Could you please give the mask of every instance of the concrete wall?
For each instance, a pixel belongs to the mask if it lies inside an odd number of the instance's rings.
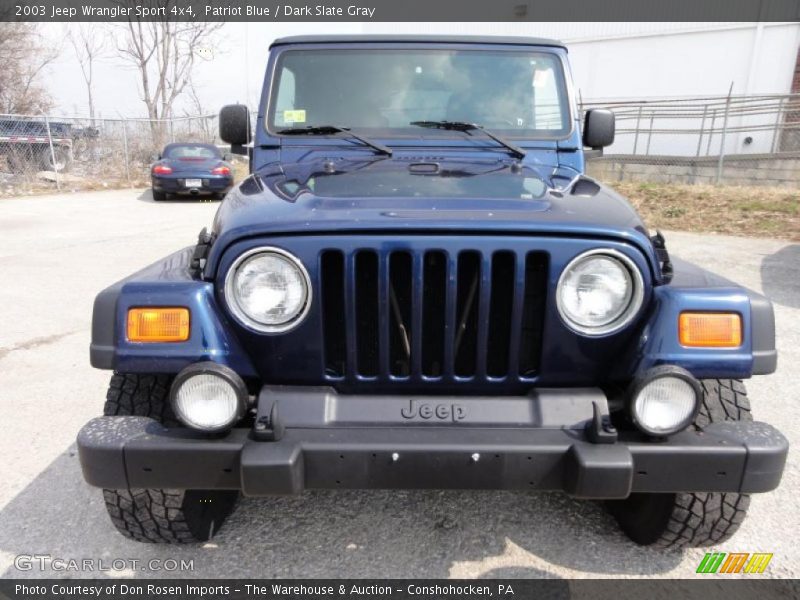
[[[629,181],[652,183],[704,184],[717,184],[718,166],[718,157],[705,157],[696,159],[676,157],[610,156],[587,161],[587,173],[599,180],[608,182]],[[776,186],[792,188],[800,188],[800,154],[779,157],[760,155],[726,157],[723,163],[721,183],[728,185],[757,186]]]

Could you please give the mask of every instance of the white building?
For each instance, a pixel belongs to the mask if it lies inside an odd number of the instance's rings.
[[[365,33],[482,34],[534,36],[559,39],[568,45],[576,87],[583,101],[595,103],[616,100],[680,99],[718,96],[784,95],[792,91],[800,44],[800,23],[513,23],[374,23],[362,25]],[[726,152],[767,153],[774,145],[775,129],[769,126],[779,119],[776,111],[774,115],[734,116],[727,123],[730,128],[746,128],[752,125],[753,130],[730,134],[726,138]],[[697,133],[680,135],[662,133],[651,136],[649,153],[694,155],[700,145],[702,153],[718,154],[721,135],[713,137],[709,146],[707,134],[701,141]],[[700,128],[701,120],[699,114],[694,119],[660,119],[652,125],[656,129]],[[621,134],[610,152],[629,153],[633,150],[634,134]],[[637,153],[644,154],[649,123],[646,109],[637,146]],[[722,128],[723,103],[719,102],[714,127]],[[621,128],[634,128],[635,120],[629,120],[619,124]],[[711,125],[710,110],[704,127]]]
[[[726,95],[732,82],[735,95],[789,93],[800,43],[800,23],[515,23],[372,23],[361,26],[365,33],[392,33],[510,35],[543,37],[561,40],[568,46],[577,87],[585,98],[594,100],[636,97],[674,97]]]

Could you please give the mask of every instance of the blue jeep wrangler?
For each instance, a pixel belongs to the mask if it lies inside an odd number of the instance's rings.
[[[750,493],[772,491],[780,482],[788,447],[786,439],[770,425],[753,421],[742,379],[776,370],[773,308],[766,298],[669,255],[662,235],[650,233],[626,199],[583,174],[587,155],[600,153],[614,138],[614,114],[600,109],[578,115],[565,48],[555,41],[522,38],[329,36],[284,38],[273,43],[255,128],[245,106],[226,106],[220,114],[220,135],[235,152],[249,155],[251,174],[230,192],[197,242],[101,292],[94,303],[91,365],[113,371],[103,416],[88,422],[77,439],[86,482],[103,489],[110,518],[125,537],[152,542],[191,542],[209,539],[233,509],[239,495],[299,494],[305,489],[401,488],[559,490],[578,498],[603,499],[627,535],[638,543],[677,547],[717,544],[734,533],[746,515]]]

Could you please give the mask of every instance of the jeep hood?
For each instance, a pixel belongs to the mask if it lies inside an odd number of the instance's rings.
[[[550,167],[520,163],[510,158],[446,158],[396,155],[390,158],[372,156],[364,158],[362,154],[358,157],[318,159],[289,164],[269,165],[246,179],[230,192],[218,210],[213,227],[216,240],[208,261],[212,271],[221,252],[236,240],[261,236],[283,235],[383,233],[398,235],[418,233],[490,232],[495,235],[536,234],[568,235],[624,239],[639,246],[649,256],[651,247],[644,225],[630,204],[614,191],[585,177],[575,179]]]

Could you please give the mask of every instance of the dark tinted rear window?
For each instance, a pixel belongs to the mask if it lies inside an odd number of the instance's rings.
[[[221,154],[217,148],[211,146],[201,145],[183,145],[168,147],[165,151],[165,158],[189,158],[206,159],[221,158]]]

